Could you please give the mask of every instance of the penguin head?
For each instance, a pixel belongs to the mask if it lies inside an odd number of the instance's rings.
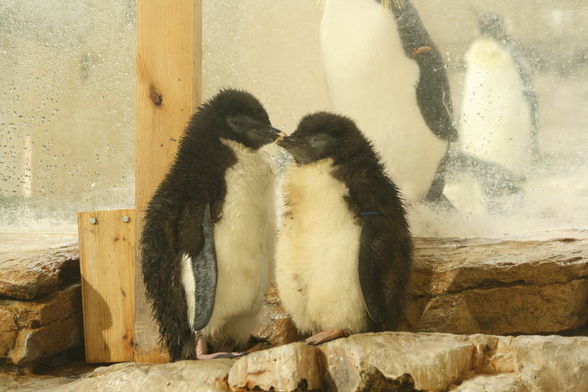
[[[485,13],[478,16],[478,23],[480,31],[483,36],[486,36],[500,40],[504,38],[506,33],[503,19],[499,15],[492,13]]]
[[[289,152],[300,166],[327,158],[333,158],[336,163],[352,159],[356,154],[372,148],[368,142],[352,120],[346,117],[326,112],[318,112],[304,117],[300,122],[295,132],[290,135],[278,139],[277,144]]]
[[[214,113],[214,122],[213,127],[220,137],[236,141],[254,150],[259,148],[266,144],[270,143],[280,136],[281,131],[273,127],[270,122],[268,114],[261,104],[254,96],[247,92],[233,89],[223,89],[208,104],[209,109]]]

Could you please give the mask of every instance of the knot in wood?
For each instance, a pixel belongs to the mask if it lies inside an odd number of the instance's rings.
[[[163,98],[162,94],[154,87],[151,87],[150,90],[150,97],[152,101],[156,106],[160,106],[162,104]]]

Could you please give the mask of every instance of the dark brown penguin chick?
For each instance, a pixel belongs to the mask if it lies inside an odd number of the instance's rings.
[[[192,118],[181,141],[175,161],[154,195],[147,209],[141,243],[142,270],[147,294],[152,303],[155,318],[163,341],[169,350],[172,360],[206,358],[203,337],[207,338],[214,348],[244,344],[255,327],[272,268],[274,227],[274,176],[268,164],[258,152],[259,148],[277,138],[280,132],[272,127],[267,113],[257,99],[247,92],[228,89],[222,91],[199,108]],[[195,353],[194,333],[199,331],[198,346]]]
[[[279,294],[284,307],[300,330],[307,333],[325,332],[309,338],[308,342],[317,344],[350,333],[391,330],[396,329],[402,316],[412,261],[412,242],[401,198],[395,185],[385,174],[381,163],[372,146],[350,118],[323,112],[303,117],[295,133],[290,136],[278,139],[278,144],[291,154],[296,162],[286,172],[283,188],[285,211],[277,246],[276,277]]]

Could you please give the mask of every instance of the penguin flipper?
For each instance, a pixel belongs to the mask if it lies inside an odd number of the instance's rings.
[[[423,118],[430,129],[440,140],[453,141],[459,139],[453,119],[453,107],[450,88],[445,63],[441,52],[424,25],[416,8],[410,1],[402,1],[402,5],[392,4],[391,9],[397,22],[398,31],[406,56],[415,60],[420,67],[420,76],[416,91],[417,102]]]
[[[213,225],[210,202],[201,200],[193,200],[183,206],[178,228],[179,243],[178,250],[182,256],[182,262],[184,266],[182,270],[182,283],[187,303],[187,314],[192,332],[204,329],[210,320],[214,306],[217,278],[217,271],[216,256],[213,232]]]
[[[367,313],[373,325],[381,325],[384,318],[383,311],[383,305],[378,288],[379,287],[376,267],[373,261],[375,256],[373,247],[374,237],[374,231],[370,223],[364,221],[362,224],[362,230],[360,244],[358,271],[361,291],[364,299]]]
[[[367,324],[371,332],[396,330],[403,319],[406,293],[412,262],[412,242],[402,203],[398,196],[397,189],[391,181],[387,181],[384,187],[384,191],[372,195],[369,205],[364,204],[358,208],[361,230],[358,269],[359,281],[369,319]],[[361,193],[365,193],[372,189],[377,189],[375,185],[368,186]],[[378,181],[381,190],[383,185]]]
[[[199,330],[204,329],[210,320],[214,307],[217,279],[218,275],[215,246],[213,232],[213,227],[210,209],[210,204],[205,204],[204,209],[202,223],[202,231],[204,242],[202,248],[198,254],[194,257],[191,260],[195,283],[195,310],[194,329]]]

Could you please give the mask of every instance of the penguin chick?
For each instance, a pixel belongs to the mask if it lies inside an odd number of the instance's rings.
[[[335,337],[359,332],[391,330],[396,328],[402,315],[412,262],[412,243],[403,205],[397,188],[384,173],[383,167],[372,146],[350,118],[323,112],[304,116],[293,135],[278,140],[278,144],[292,155],[296,163],[289,168],[284,179],[283,192],[285,201],[283,223],[279,236],[276,255],[276,281],[281,301],[299,330],[305,333],[326,332],[309,338],[308,342],[317,344]]]
[[[200,331],[197,356],[204,357],[202,338],[207,338],[214,347],[246,343],[255,327],[272,266],[275,215],[274,210],[274,177],[269,165],[256,150],[277,138],[279,131],[272,127],[267,113],[257,99],[247,92],[227,88],[201,106],[193,116],[181,141],[175,161],[156,191],[148,206],[141,241],[142,269],[147,295],[151,302],[161,336],[173,360],[195,358],[194,331]]]

